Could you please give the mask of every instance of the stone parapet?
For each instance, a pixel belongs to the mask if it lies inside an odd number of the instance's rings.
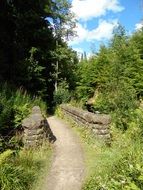
[[[39,145],[42,145],[43,141],[48,140],[49,142],[53,142],[57,139],[56,138],[53,134],[48,123],[47,119],[42,114],[39,106],[34,106],[32,110],[32,113],[26,118],[22,121],[22,127],[24,131],[23,138],[24,147],[31,147]]]
[[[110,139],[110,129],[109,127],[111,122],[111,118],[110,115],[104,114],[96,114],[83,110],[79,108],[76,108],[70,105],[61,105],[61,109],[65,116],[67,117],[69,117],[73,120],[79,125],[82,125],[91,129],[96,136],[102,139],[106,139],[104,140]]]

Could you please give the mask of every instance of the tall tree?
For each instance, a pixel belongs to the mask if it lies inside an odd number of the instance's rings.
[[[62,46],[65,36],[72,34],[72,26],[74,26],[70,20],[72,15],[70,11],[70,3],[66,0],[55,1],[47,0],[41,0],[37,1],[31,0],[7,0],[0,0],[0,21],[1,25],[0,30],[0,76],[1,80],[10,82],[17,86],[22,86],[33,94],[41,95],[49,102],[51,102],[53,94],[54,88],[54,83],[53,72],[55,72],[55,67],[54,65],[56,60],[52,52],[56,51],[56,43],[58,40],[58,44]],[[56,29],[57,35],[55,35],[52,23],[51,25],[51,20],[53,20],[54,26]]]

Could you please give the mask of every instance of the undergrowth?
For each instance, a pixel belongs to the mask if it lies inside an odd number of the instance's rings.
[[[81,126],[77,126],[72,120],[68,120],[77,134],[79,135],[82,141],[84,152],[85,150],[86,174],[86,179],[82,189],[85,190],[143,190],[143,150],[142,129],[143,125],[142,124],[142,120],[143,114],[141,110],[137,109],[132,113],[133,117],[131,122],[127,124],[129,129],[124,132],[116,128],[114,124],[112,124],[111,129],[112,139],[111,146],[107,146],[106,144],[102,142],[97,140],[91,131],[87,128]],[[59,107],[56,112],[56,114],[61,117],[64,117]]]
[[[36,97],[32,97],[25,91],[21,88],[21,89],[16,90],[8,85],[9,84],[0,84],[0,152],[1,152],[8,148],[16,148],[18,144],[17,142],[18,138],[15,138],[15,134],[16,132],[21,130],[21,122],[30,112],[33,106],[38,105],[45,114],[46,112],[46,106],[45,104],[40,98]]]
[[[30,113],[33,106],[40,106],[42,113],[46,115],[46,105],[40,98],[36,97],[31,97],[27,92],[22,89],[15,89],[7,84],[1,84],[0,87],[0,190],[40,190],[42,186],[44,178],[44,174],[47,173],[48,168],[50,163],[51,154],[52,150],[49,144],[46,143],[41,147],[26,150],[22,148],[23,144],[22,143],[22,128],[21,123],[24,118]]]
[[[43,146],[36,149],[22,150],[18,152],[19,153],[9,150],[7,150],[1,154],[0,155],[0,184],[1,190],[40,190],[42,186],[44,180],[44,176],[45,172],[46,174],[50,164],[51,154],[52,150],[49,145],[45,143]]]
[[[90,159],[94,159],[94,168],[92,174],[87,180],[83,188],[83,190],[100,190],[98,189],[107,190],[111,190],[113,189],[118,190],[122,189],[125,190],[142,190],[143,188],[143,152],[142,143],[140,139],[132,139],[130,133],[126,132],[126,134],[121,134],[120,131],[116,130],[112,133],[115,135],[111,147],[103,146],[101,146],[101,144],[96,143],[95,146],[92,146],[92,151],[94,151],[95,155],[94,154],[95,157]]]

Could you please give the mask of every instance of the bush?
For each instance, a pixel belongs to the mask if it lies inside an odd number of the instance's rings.
[[[92,109],[95,111],[99,111],[102,113],[110,113],[112,116],[113,122],[115,122],[117,128],[119,128],[123,130],[126,130],[128,127],[128,123],[130,122],[131,118],[131,113],[136,107],[137,109],[137,104],[136,93],[133,87],[129,84],[124,81],[119,81],[117,86],[111,84],[108,84],[107,88],[104,89],[98,96]]]
[[[36,97],[34,98],[27,94],[27,92],[22,89],[16,90],[13,88],[12,88],[6,84],[2,85],[1,83],[0,88],[0,147],[0,151],[4,150],[8,145],[10,143],[7,143],[8,141],[10,142],[11,136],[12,138],[16,131],[21,129],[21,121],[30,113],[31,109],[34,105],[39,105],[43,111],[44,112],[46,112],[46,106],[41,99]]]
[[[131,124],[131,125],[128,130],[124,134],[120,131],[116,129],[113,126],[113,131],[112,133],[113,137],[113,141],[111,147],[103,146],[99,145],[98,143],[89,145],[93,147],[91,150],[95,152],[94,156],[95,158],[94,168],[94,172],[88,179],[84,185],[83,190],[100,190],[98,189],[107,190],[120,190],[118,189],[125,190],[142,190],[143,188],[143,144],[142,139],[140,135],[140,129],[135,125]]]
[[[62,81],[64,82],[59,83],[57,93],[55,90],[54,95],[54,104],[58,105],[62,103],[66,103],[69,102],[69,101],[71,97],[70,93],[68,89],[68,85],[66,81]]]

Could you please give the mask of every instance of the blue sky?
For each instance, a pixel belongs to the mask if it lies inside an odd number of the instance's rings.
[[[107,42],[111,39],[113,30],[120,22],[122,26],[123,25],[129,34],[138,29],[141,27],[141,19],[143,19],[143,0],[72,0],[72,10],[75,14],[78,20],[76,31],[78,36],[71,41],[69,43],[70,46],[77,51],[80,52],[86,51],[89,55],[92,50],[97,51],[99,48],[100,44],[102,44]]]

